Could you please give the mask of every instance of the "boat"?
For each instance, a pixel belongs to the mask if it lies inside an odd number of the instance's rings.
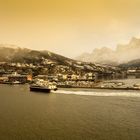
[[[140,91],[140,84],[134,84],[133,87],[135,89],[139,89]]]
[[[51,82],[40,79],[36,79],[38,80],[34,83],[30,85],[30,91],[42,92],[49,93],[53,90],[55,90],[53,91],[57,90],[57,88],[56,84]]]

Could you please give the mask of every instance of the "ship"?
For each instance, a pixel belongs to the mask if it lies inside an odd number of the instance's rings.
[[[56,91],[57,89],[57,87],[55,83],[47,81],[41,79],[37,79],[37,81],[31,84],[30,87],[30,91],[40,92],[49,93],[53,90]]]

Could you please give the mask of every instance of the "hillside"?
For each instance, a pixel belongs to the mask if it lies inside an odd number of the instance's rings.
[[[39,63],[43,60],[46,59],[59,64],[67,63],[67,61],[69,61],[73,62],[73,60],[62,56],[48,51],[39,51],[27,49],[27,48],[13,47],[13,45],[9,46],[11,45],[6,46],[8,45],[0,45],[0,61],[3,62],[1,61],[9,62],[13,62],[30,63]]]
[[[49,51],[43,51],[31,50],[26,48],[22,48],[14,46],[10,47],[10,45],[0,45],[0,62],[14,63],[29,64],[36,66],[41,66],[41,67],[49,69],[50,72],[59,73],[59,72],[62,73],[75,73],[90,72],[94,72],[92,71],[99,72],[110,72],[115,71],[115,68],[113,67],[105,66],[101,65],[97,65],[93,63],[90,63],[73,60],[63,56],[53,53]]]

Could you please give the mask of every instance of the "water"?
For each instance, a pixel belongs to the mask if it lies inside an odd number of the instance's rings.
[[[140,91],[115,91],[105,90],[75,89],[61,89],[53,93],[47,94],[30,92],[28,85],[17,85],[13,86],[7,85],[0,85],[0,140],[139,140],[140,138]]]

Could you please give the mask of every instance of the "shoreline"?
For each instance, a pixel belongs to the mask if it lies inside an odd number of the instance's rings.
[[[116,86],[116,88],[102,87],[82,87],[78,86],[80,87],[76,86],[78,87],[72,86],[68,86],[70,87],[64,86],[58,86],[58,90],[60,88],[68,88],[66,89],[70,88],[69,89],[73,88],[78,89],[78,88],[89,89],[98,89],[105,90],[103,89],[112,90],[140,90],[140,88],[127,87],[125,88],[117,88]]]
[[[95,89],[106,90],[104,89],[111,90],[133,90],[131,91],[135,90],[139,91],[140,89],[140,79],[120,79],[116,80],[110,80],[97,82],[89,81],[77,81],[79,82],[73,81],[60,81],[56,83],[56,84],[59,90],[59,88],[62,88],[70,89],[72,88],[79,89],[77,88],[90,89]],[[30,83],[11,82],[0,82],[1,85],[29,85]]]
[[[70,89],[74,88],[76,89],[80,88],[83,89],[98,89],[105,90],[103,89],[108,90],[135,90],[139,91],[140,89],[140,88],[130,87],[102,87],[94,86],[90,87],[86,86],[76,86],[68,85],[65,85],[61,86],[57,86],[59,91],[59,88],[63,88]],[[3,83],[0,83],[0,85],[12,85],[10,86],[15,85],[30,85],[28,83],[22,84],[21,83],[19,84]]]

